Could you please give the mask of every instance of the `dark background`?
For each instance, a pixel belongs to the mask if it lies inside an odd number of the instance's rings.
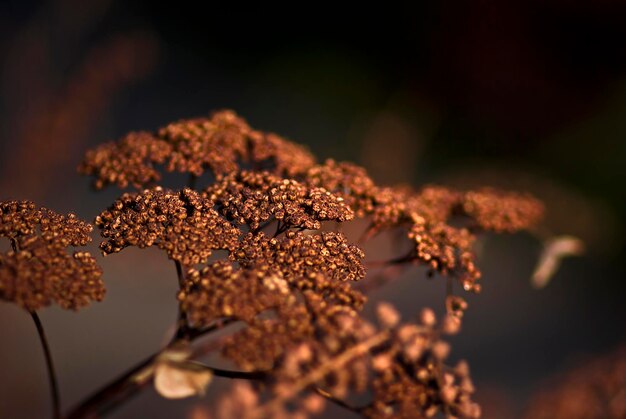
[[[73,211],[89,221],[118,195],[115,190],[94,194],[74,170],[85,149],[133,130],[154,129],[176,119],[204,115],[214,109],[233,108],[254,127],[278,133],[309,146],[321,160],[330,157],[363,163],[380,182],[440,183],[467,187],[485,184],[528,190],[545,200],[549,213],[545,228],[553,234],[573,234],[586,241],[586,256],[568,259],[545,290],[532,290],[528,281],[542,244],[528,235],[486,238],[482,243],[483,294],[471,298],[463,332],[453,340],[453,358],[468,358],[487,417],[510,417],[520,413],[540,380],[575,363],[584,354],[603,353],[626,340],[624,245],[626,126],[626,3],[616,1],[514,0],[445,1],[346,7],[337,2],[273,5],[167,3],[101,0],[57,0],[45,2],[5,1],[0,4],[1,99],[0,128],[0,199],[30,199],[60,212]],[[161,345],[175,315],[173,268],[157,251],[130,250],[103,260],[108,299],[76,314],[53,308],[42,311],[58,366],[64,405],[68,407]],[[42,357],[28,316],[12,304],[0,303],[0,372],[0,417],[44,417],[49,404]],[[424,272],[414,271],[391,288],[373,294],[373,300],[394,300],[408,317],[427,304],[441,309],[443,281],[421,279]],[[169,403],[149,390],[111,417],[170,417],[194,412],[196,419],[224,385],[216,381],[205,398]]]

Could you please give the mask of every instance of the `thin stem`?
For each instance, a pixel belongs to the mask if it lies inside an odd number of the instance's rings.
[[[447,298],[453,295],[453,284],[452,279],[449,275],[446,279],[446,301],[447,299]]]
[[[144,360],[113,381],[94,393],[75,408],[67,415],[66,419],[75,419],[89,417],[97,417],[113,409],[118,405],[135,394],[150,381],[148,380],[138,380],[134,378],[141,376],[141,373],[151,366],[162,351],[159,351]]]
[[[265,414],[271,413],[274,408],[295,396],[304,389],[309,387],[322,379],[332,371],[341,369],[349,362],[358,357],[370,352],[373,348],[382,344],[389,339],[391,333],[387,330],[383,330],[364,341],[344,351],[335,357],[330,359],[326,362],[318,367],[308,374],[301,377],[287,388],[283,394],[278,395],[273,399],[260,407],[258,413]]]
[[[382,272],[365,280],[360,281],[355,284],[354,289],[367,295],[368,294],[392,282],[401,276],[409,266],[407,265],[391,265],[384,268]]]
[[[235,371],[216,368],[198,362],[194,362],[194,364],[212,372],[214,376],[233,379],[262,380],[267,379],[269,371],[253,371],[249,372],[243,371]]]
[[[276,231],[275,232],[273,236],[275,238],[280,234],[282,233],[283,226],[280,220],[278,220],[277,225]]]
[[[148,370],[152,365],[160,354],[183,339],[174,336],[169,344],[164,348],[145,359],[130,369],[122,375],[95,392],[90,396],[84,400],[67,415],[66,419],[75,419],[102,415],[113,410],[122,403],[136,394],[149,383],[153,373]],[[214,325],[201,329],[189,329],[187,337],[192,340],[218,330],[236,320],[228,318],[218,321]]]
[[[311,388],[319,395],[339,406],[355,413],[359,414],[363,411],[370,406],[361,406],[363,407],[354,406],[346,402],[345,401],[334,396],[330,393],[323,389],[316,386]]]
[[[177,328],[175,336],[176,339],[189,338],[189,329],[186,312],[181,307],[182,303],[178,305],[178,311]],[[182,290],[184,286],[184,275],[180,261],[175,261],[176,268],[179,287]]]
[[[366,262],[366,267],[370,268],[390,266],[396,265],[400,265],[411,261],[415,259],[413,252],[409,252],[408,254],[391,259],[387,260],[379,261],[374,261]]]
[[[35,311],[30,311],[30,314],[35,324],[44,353],[47,369],[52,400],[52,406],[53,418],[58,419],[61,417],[60,402],[59,390],[53,362],[49,346],[41,320]]]
[[[190,189],[195,189],[197,182],[198,178],[199,177],[192,173],[189,176],[189,177],[187,185]]]

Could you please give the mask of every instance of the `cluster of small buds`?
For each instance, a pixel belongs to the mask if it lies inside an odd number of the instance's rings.
[[[256,270],[235,270],[230,263],[220,261],[212,264],[199,271],[192,269],[187,272],[186,280],[178,295],[181,307],[187,314],[190,321],[197,326],[207,326],[222,318],[234,318],[248,322],[252,322],[257,315],[265,310],[278,309],[295,304],[295,296],[291,294],[288,283],[276,272]]]
[[[191,266],[201,263],[205,263],[215,249],[233,250],[237,247],[240,231],[219,215],[213,208],[214,203],[193,190],[185,189],[179,192],[168,191],[158,187],[141,193],[125,194],[109,208],[96,217],[95,224],[100,227],[102,236],[106,239],[100,246],[105,255],[118,252],[129,246],[145,247],[156,246],[167,252],[169,258],[179,262],[184,266]]]
[[[246,156],[247,148],[247,137],[252,130],[244,120],[231,111],[215,112],[211,118],[200,118],[183,120],[169,124],[158,130],[158,137],[164,139],[167,143],[172,145],[172,150],[167,163],[167,170],[193,174],[200,177],[207,167],[216,175],[233,172],[238,168],[237,162]]]
[[[208,198],[216,202],[221,213],[230,220],[240,225],[248,225],[253,232],[271,219],[275,219],[290,227],[316,230],[321,227],[321,222],[329,220],[341,222],[353,219],[354,214],[350,207],[344,203],[342,199],[321,188],[307,186],[294,180],[284,179],[266,172],[255,172],[245,171],[232,174],[208,188],[205,193]]]
[[[417,193],[411,195],[406,202],[406,212],[410,214],[418,215],[426,220],[430,223],[445,223],[450,217],[458,206],[463,195],[459,192],[449,188],[438,186],[429,185],[424,187]]]
[[[302,419],[319,413],[324,404],[319,400],[315,404],[306,391],[312,389],[365,417],[374,418],[399,418],[434,417],[438,414],[444,414],[448,417],[479,418],[481,413],[479,405],[472,401],[471,397],[475,390],[469,375],[469,366],[462,360],[454,368],[443,364],[450,351],[449,345],[438,337],[444,332],[437,324],[435,314],[429,309],[422,310],[419,324],[401,323],[400,315],[392,305],[383,302],[376,308],[380,329],[349,310],[327,307],[319,300],[313,304],[313,310],[323,321],[316,321],[316,338],[292,343],[277,362],[271,376],[269,401],[262,404],[259,390],[250,392],[238,410],[239,418],[291,417],[295,414]],[[365,405],[354,407],[347,401],[351,394],[362,392],[370,388],[373,399]],[[218,419],[233,411],[234,405],[227,401],[228,409],[218,408]],[[235,387],[226,400],[242,397],[242,389]],[[302,408],[314,404],[317,409]]]
[[[165,141],[155,137],[151,133],[143,131],[130,133],[117,142],[108,142],[86,153],[84,161],[79,165],[78,170],[81,174],[95,176],[94,187],[99,190],[109,185],[116,185],[123,190],[130,185],[138,189],[157,182],[161,180],[161,175],[155,166],[164,163],[166,159],[172,152],[172,146]]]
[[[257,167],[263,167],[278,175],[294,176],[305,173],[316,161],[309,151],[299,145],[288,141],[276,135],[253,130],[245,121],[230,110],[216,112],[209,118],[199,118],[179,121],[168,125],[160,129],[155,133],[144,132],[132,133],[116,142],[108,142],[88,152],[78,169],[81,174],[95,176],[94,186],[98,189],[114,184],[123,189],[130,185],[138,189],[146,188],[161,179],[161,173],[155,166],[163,164],[168,172],[176,171],[199,176],[209,169],[217,178],[244,168],[246,163],[250,163]]]
[[[250,136],[250,155],[249,159],[253,162],[255,166],[265,170],[269,170],[278,175],[283,175],[289,177],[293,177],[304,174],[310,168],[315,165],[316,161],[313,155],[304,147],[272,133],[265,134],[255,130]]]
[[[244,266],[255,266],[266,265],[275,269],[279,269],[288,280],[298,280],[302,278],[311,278],[318,274],[323,274],[336,281],[355,281],[361,279],[365,276],[365,269],[363,265],[364,253],[358,246],[349,243],[347,239],[342,233],[326,232],[308,235],[301,232],[290,231],[283,235],[275,238],[269,238],[262,232],[246,235],[237,250],[231,254],[232,258]]]
[[[438,328],[435,314],[430,308],[421,311],[419,324],[401,323],[399,315],[391,305],[385,304],[378,307],[378,318],[381,326],[389,328],[393,331],[389,341],[372,359],[372,369],[374,373],[372,384],[374,398],[364,411],[364,416],[374,418],[395,418],[434,417],[439,413],[444,413],[449,417],[480,418],[480,407],[470,399],[474,391],[474,387],[469,376],[469,369],[465,362],[461,362],[454,369],[443,364],[450,351],[450,346],[439,338],[440,334],[453,334],[457,332],[446,329],[445,320]]]
[[[415,243],[414,252],[414,258],[444,275],[453,275],[457,277],[466,291],[480,292],[480,285],[475,282],[482,276],[475,263],[475,259],[472,247],[475,237],[465,228],[456,228],[441,222],[434,224],[430,224],[421,216],[413,215],[413,224],[407,236]]]
[[[487,189],[467,192],[431,185],[417,191],[405,186],[379,187],[362,166],[329,160],[319,166],[307,150],[274,134],[254,130],[232,111],[220,111],[207,118],[187,119],[170,124],[154,133],[133,133],[115,143],[108,143],[88,153],[80,171],[95,176],[97,189],[112,184],[141,188],[162,178],[158,166],[199,177],[209,170],[216,181],[203,191],[170,191],[157,187],[123,196],[95,219],[105,240],[100,247],[105,254],[118,252],[129,246],[157,246],[183,267],[182,284],[178,294],[182,318],[193,329],[210,328],[225,319],[241,321],[241,327],[220,341],[222,355],[245,371],[263,372],[264,387],[239,386],[219,404],[220,417],[306,417],[320,412],[327,398],[345,407],[351,394],[369,390],[374,397],[370,404],[351,410],[372,418],[454,417],[479,418],[481,408],[471,400],[474,389],[465,362],[453,368],[444,365],[451,348],[440,336],[458,334],[467,304],[461,297],[450,295],[446,300],[446,313],[439,322],[431,309],[422,310],[418,323],[404,323],[394,306],[384,303],[377,306],[378,328],[360,315],[367,297],[350,284],[365,277],[364,252],[339,232],[320,232],[324,221],[342,222],[365,217],[370,223],[363,238],[394,229],[410,241],[410,254],[389,260],[389,264],[415,262],[458,280],[466,291],[481,291],[473,247],[476,234],[482,231],[510,232],[531,228],[542,216],[542,205],[530,196]],[[197,264],[206,264],[214,250],[228,250],[228,259],[197,268]],[[41,224],[42,237],[58,235],[57,229]],[[263,391],[270,392],[267,404],[258,395]],[[299,397],[313,388],[318,394]],[[77,237],[63,243],[83,243]],[[276,224],[274,236],[266,233]]]
[[[92,226],[76,218],[74,214],[63,216],[45,208],[37,208],[34,203],[27,201],[11,201],[0,203],[0,236],[10,239],[13,250],[0,253],[0,298],[15,303],[28,310],[35,311],[54,302],[62,308],[75,310],[88,304],[92,301],[100,301],[104,298],[105,290],[101,278],[102,271],[90,253],[81,251],[68,253],[68,247],[83,246],[89,242]]]
[[[228,419],[232,418],[247,419],[265,419],[269,418],[278,419],[306,419],[312,417],[318,417],[324,412],[327,402],[323,396],[316,394],[310,394],[301,398],[295,402],[293,407],[288,407],[282,404],[277,404],[267,411],[260,411],[261,399],[260,400],[258,389],[255,389],[251,383],[243,381],[237,381],[232,387],[231,391],[219,399],[215,411],[215,417],[219,419]]]
[[[461,320],[468,305],[466,301],[462,297],[450,295],[446,299],[446,315],[442,321],[442,330],[445,334],[452,335],[457,334],[461,328]]]
[[[278,306],[269,312],[275,316],[257,316],[242,329],[227,338],[222,346],[222,353],[225,358],[229,359],[245,371],[266,371],[271,370],[275,367],[276,363],[295,342],[300,342],[311,339],[314,334],[313,320],[305,305],[300,303],[295,304]]]
[[[346,399],[352,392],[360,393],[366,390],[370,379],[369,357],[367,350],[344,361],[341,356],[372,336],[375,329],[369,324],[356,317],[345,315],[336,315],[331,318],[335,323],[332,330],[328,330],[323,339],[312,338],[306,341],[291,347],[280,361],[273,376],[274,381],[272,391],[276,397],[287,399],[295,397],[294,388],[298,387],[300,382],[310,376],[319,375],[312,383],[337,399]],[[341,329],[337,323],[350,323],[354,330]]]
[[[463,212],[475,220],[482,229],[497,232],[514,232],[530,228],[538,222],[543,216],[544,208],[541,202],[527,194],[504,192],[489,188],[485,188],[480,190],[464,193],[462,204]]]
[[[314,166],[307,172],[305,180],[307,184],[317,187],[321,187],[343,198],[346,203],[354,210],[357,217],[361,218],[373,212],[378,199],[378,188],[373,181],[368,175],[365,169],[352,163],[346,162],[339,162],[329,159],[322,165]]]

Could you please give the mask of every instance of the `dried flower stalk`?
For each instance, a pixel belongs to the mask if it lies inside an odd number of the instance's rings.
[[[471,399],[474,391],[467,364],[445,365],[451,347],[441,337],[460,333],[467,302],[453,293],[452,279],[456,279],[466,291],[480,292],[480,274],[473,248],[477,235],[485,231],[507,233],[532,228],[542,216],[542,204],[528,195],[488,189],[461,191],[430,185],[417,190],[404,186],[383,187],[376,184],[361,166],[329,160],[319,165],[306,149],[279,136],[255,130],[231,110],[215,112],[211,117],[177,121],[153,132],[137,132],[89,151],[78,171],[93,176],[97,190],[111,185],[136,187],[140,192],[124,194],[95,219],[105,240],[100,247],[104,254],[112,254],[131,246],[160,248],[176,263],[180,288],[177,295],[180,310],[177,331],[168,346],[79,405],[69,417],[82,417],[113,408],[152,380],[165,355],[231,323],[239,326],[196,352],[186,352],[184,363],[173,368],[169,360],[156,384],[169,398],[203,392],[210,376],[255,380],[255,386],[239,385],[216,406],[217,417],[306,417],[322,413],[326,401],[370,418],[429,417],[437,416],[479,418],[481,408]],[[362,313],[369,287],[353,288],[355,282],[367,283],[365,253],[337,228],[341,223],[361,218],[369,224],[361,239],[391,232],[401,232],[399,247],[409,250],[377,265],[381,268],[419,264],[447,278],[446,314],[438,322],[432,310],[424,308],[417,322],[403,322],[393,305],[385,303],[377,307],[378,327],[366,320]],[[188,362],[202,350],[218,351],[240,370],[226,371]],[[191,182],[181,190],[165,190],[159,185],[165,172],[189,173]],[[351,405],[350,396],[366,391],[372,396],[367,405]],[[195,179],[208,173],[209,186],[200,191],[193,190]],[[217,249],[227,252],[219,261],[213,255]]]

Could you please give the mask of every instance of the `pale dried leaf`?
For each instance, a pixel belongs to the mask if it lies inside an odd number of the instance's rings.
[[[171,399],[179,399],[204,394],[206,388],[211,381],[213,375],[211,370],[197,363],[188,360],[190,353],[189,349],[185,346],[180,346],[164,351],[159,357],[155,363],[154,370],[154,383],[156,391],[163,397]]]
[[[161,362],[155,368],[155,374],[154,383],[156,391],[162,396],[169,399],[179,399],[204,394],[206,388],[211,381],[213,375],[211,371],[205,368],[201,369],[190,363]]]
[[[558,236],[546,241],[544,245],[544,249],[540,257],[531,279],[531,283],[534,288],[540,289],[546,287],[558,269],[563,258],[570,256],[574,256],[581,255],[584,251],[584,243],[578,238],[571,236]]]

